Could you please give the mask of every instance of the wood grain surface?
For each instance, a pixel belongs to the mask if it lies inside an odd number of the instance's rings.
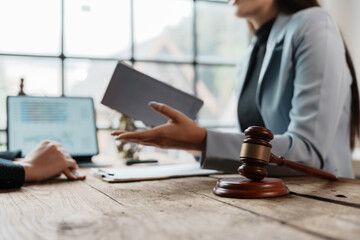
[[[316,178],[307,177],[307,178],[287,178],[287,184],[291,191],[300,195],[306,195],[311,196],[315,198],[322,199],[326,199],[330,201],[337,202],[360,208],[360,189],[359,180],[353,179],[339,178],[339,181],[331,182],[327,181]]]
[[[289,179],[285,181],[293,193],[287,196],[272,199],[250,200],[223,198],[213,195],[212,190],[217,180],[217,176],[183,178],[153,181],[112,184],[106,183],[95,177],[87,170],[81,169],[82,172],[87,174],[87,180],[80,182],[72,182],[61,179],[39,184],[26,185],[18,190],[0,190],[0,239],[240,239],[357,239],[360,234],[360,209],[355,205],[344,205],[340,202],[330,202],[325,199],[338,199],[332,193],[338,193],[347,196],[345,203],[357,204],[358,195],[353,191],[360,186],[359,181],[345,180],[341,183],[324,187],[324,181],[313,181],[308,178]],[[329,190],[335,190],[340,192],[333,192]]]

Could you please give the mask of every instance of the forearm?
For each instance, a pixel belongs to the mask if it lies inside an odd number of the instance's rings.
[[[236,173],[237,169],[240,165],[239,159],[239,155],[241,147],[242,142],[245,138],[244,133],[225,133],[217,131],[209,130],[208,129],[206,137],[206,149],[200,158],[200,162],[202,167],[208,169],[215,169],[231,173]]]

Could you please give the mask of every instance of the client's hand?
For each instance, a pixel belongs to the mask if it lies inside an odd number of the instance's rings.
[[[25,168],[25,182],[38,181],[42,181],[46,180],[50,178],[60,176],[63,172],[68,179],[75,180],[81,180],[85,179],[85,176],[81,176],[75,171],[78,167],[75,160],[67,153],[59,143],[52,141],[47,140],[42,142],[32,151],[23,159],[16,159],[15,162],[21,165]]]
[[[173,148],[189,150],[194,150],[205,151],[206,147],[206,130],[200,127],[192,120],[179,111],[172,108],[164,104],[153,102],[149,102],[152,109],[160,113],[169,119],[168,123],[158,126],[154,128],[138,132],[115,131],[111,134],[118,137],[115,138],[119,140],[164,148]]]

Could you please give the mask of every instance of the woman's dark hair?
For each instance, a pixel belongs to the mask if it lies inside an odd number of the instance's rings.
[[[359,102],[359,95],[355,70],[353,62],[345,42],[344,41],[345,51],[345,55],[348,66],[352,77],[351,92],[352,97],[351,100],[351,109],[350,132],[350,146],[352,150],[355,146],[356,138],[360,133],[360,120],[359,115],[360,117]],[[279,7],[281,11],[291,14],[307,8],[313,7],[320,6],[317,0],[278,0]]]

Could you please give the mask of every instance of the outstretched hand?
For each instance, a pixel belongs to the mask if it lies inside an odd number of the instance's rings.
[[[152,109],[170,119],[166,124],[161,125],[154,128],[137,132],[117,131],[112,132],[112,136],[117,136],[116,139],[119,140],[163,148],[172,148],[188,150],[206,151],[206,130],[198,126],[195,122],[179,111],[172,108],[164,104],[153,102],[148,103]]]

